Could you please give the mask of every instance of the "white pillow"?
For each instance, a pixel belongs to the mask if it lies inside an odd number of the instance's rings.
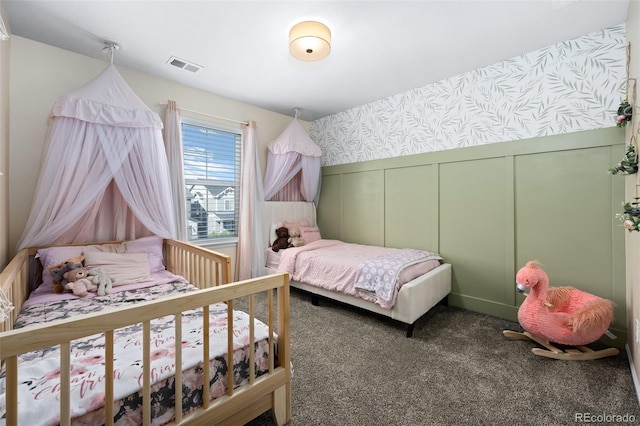
[[[273,222],[271,225],[268,240],[268,246],[271,247],[273,243],[277,238],[276,231],[279,228],[283,226],[283,222]]]
[[[149,255],[146,253],[130,253],[124,254],[93,251],[89,251],[85,253],[85,267],[88,269],[97,268],[101,268],[104,274],[105,274],[114,280],[113,286],[149,281],[151,281],[149,261]]]

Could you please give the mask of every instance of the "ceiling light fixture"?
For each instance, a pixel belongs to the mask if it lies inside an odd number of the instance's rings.
[[[292,56],[303,61],[317,61],[323,59],[328,56],[331,50],[331,33],[328,27],[320,22],[312,21],[305,21],[297,24],[292,27],[289,34],[289,50]]]

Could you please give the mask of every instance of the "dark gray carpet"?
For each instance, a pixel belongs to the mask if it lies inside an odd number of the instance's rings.
[[[452,307],[437,306],[416,323],[413,339],[405,337],[405,327],[400,323],[322,298],[319,306],[313,306],[307,293],[291,289],[291,323],[293,375],[292,384],[292,425],[412,425],[575,425],[576,416],[598,420],[596,416],[607,416],[601,424],[625,424],[612,416],[633,416],[636,424],[640,423],[640,410],[625,350],[617,356],[593,361],[558,361],[534,355],[530,350],[537,345],[529,341],[510,340],[501,335],[504,329],[522,331],[517,323]],[[251,422],[251,426],[274,425],[272,414],[268,412]]]

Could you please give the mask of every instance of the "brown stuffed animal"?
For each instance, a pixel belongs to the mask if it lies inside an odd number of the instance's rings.
[[[68,282],[64,285],[64,289],[72,291],[76,296],[85,297],[90,292],[95,292],[99,289],[88,277],[88,270],[85,268],[78,268],[64,273],[64,277]]]
[[[278,238],[274,241],[272,245],[272,251],[277,252],[281,249],[285,249],[289,247],[289,241],[288,243],[289,237],[288,228],[284,227],[280,227],[276,229],[276,234]]]
[[[81,268],[83,267],[84,256],[78,256],[80,257],[71,258],[57,265],[49,267],[49,271],[52,277],[52,281],[54,285],[54,293],[62,293],[64,290],[64,286],[69,282],[65,277],[64,279],[64,274],[74,269]]]

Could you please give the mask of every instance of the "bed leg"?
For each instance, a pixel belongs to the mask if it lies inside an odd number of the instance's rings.
[[[311,301],[312,305],[317,306],[319,306],[319,295],[315,294],[312,294],[311,297]]]
[[[415,324],[409,324],[407,327],[406,336],[407,338],[411,338],[413,334]]]
[[[290,420],[290,403],[289,398],[290,396],[288,386],[289,388],[289,383],[277,389],[273,392],[273,412],[275,419],[277,425],[283,425],[287,424]]]

